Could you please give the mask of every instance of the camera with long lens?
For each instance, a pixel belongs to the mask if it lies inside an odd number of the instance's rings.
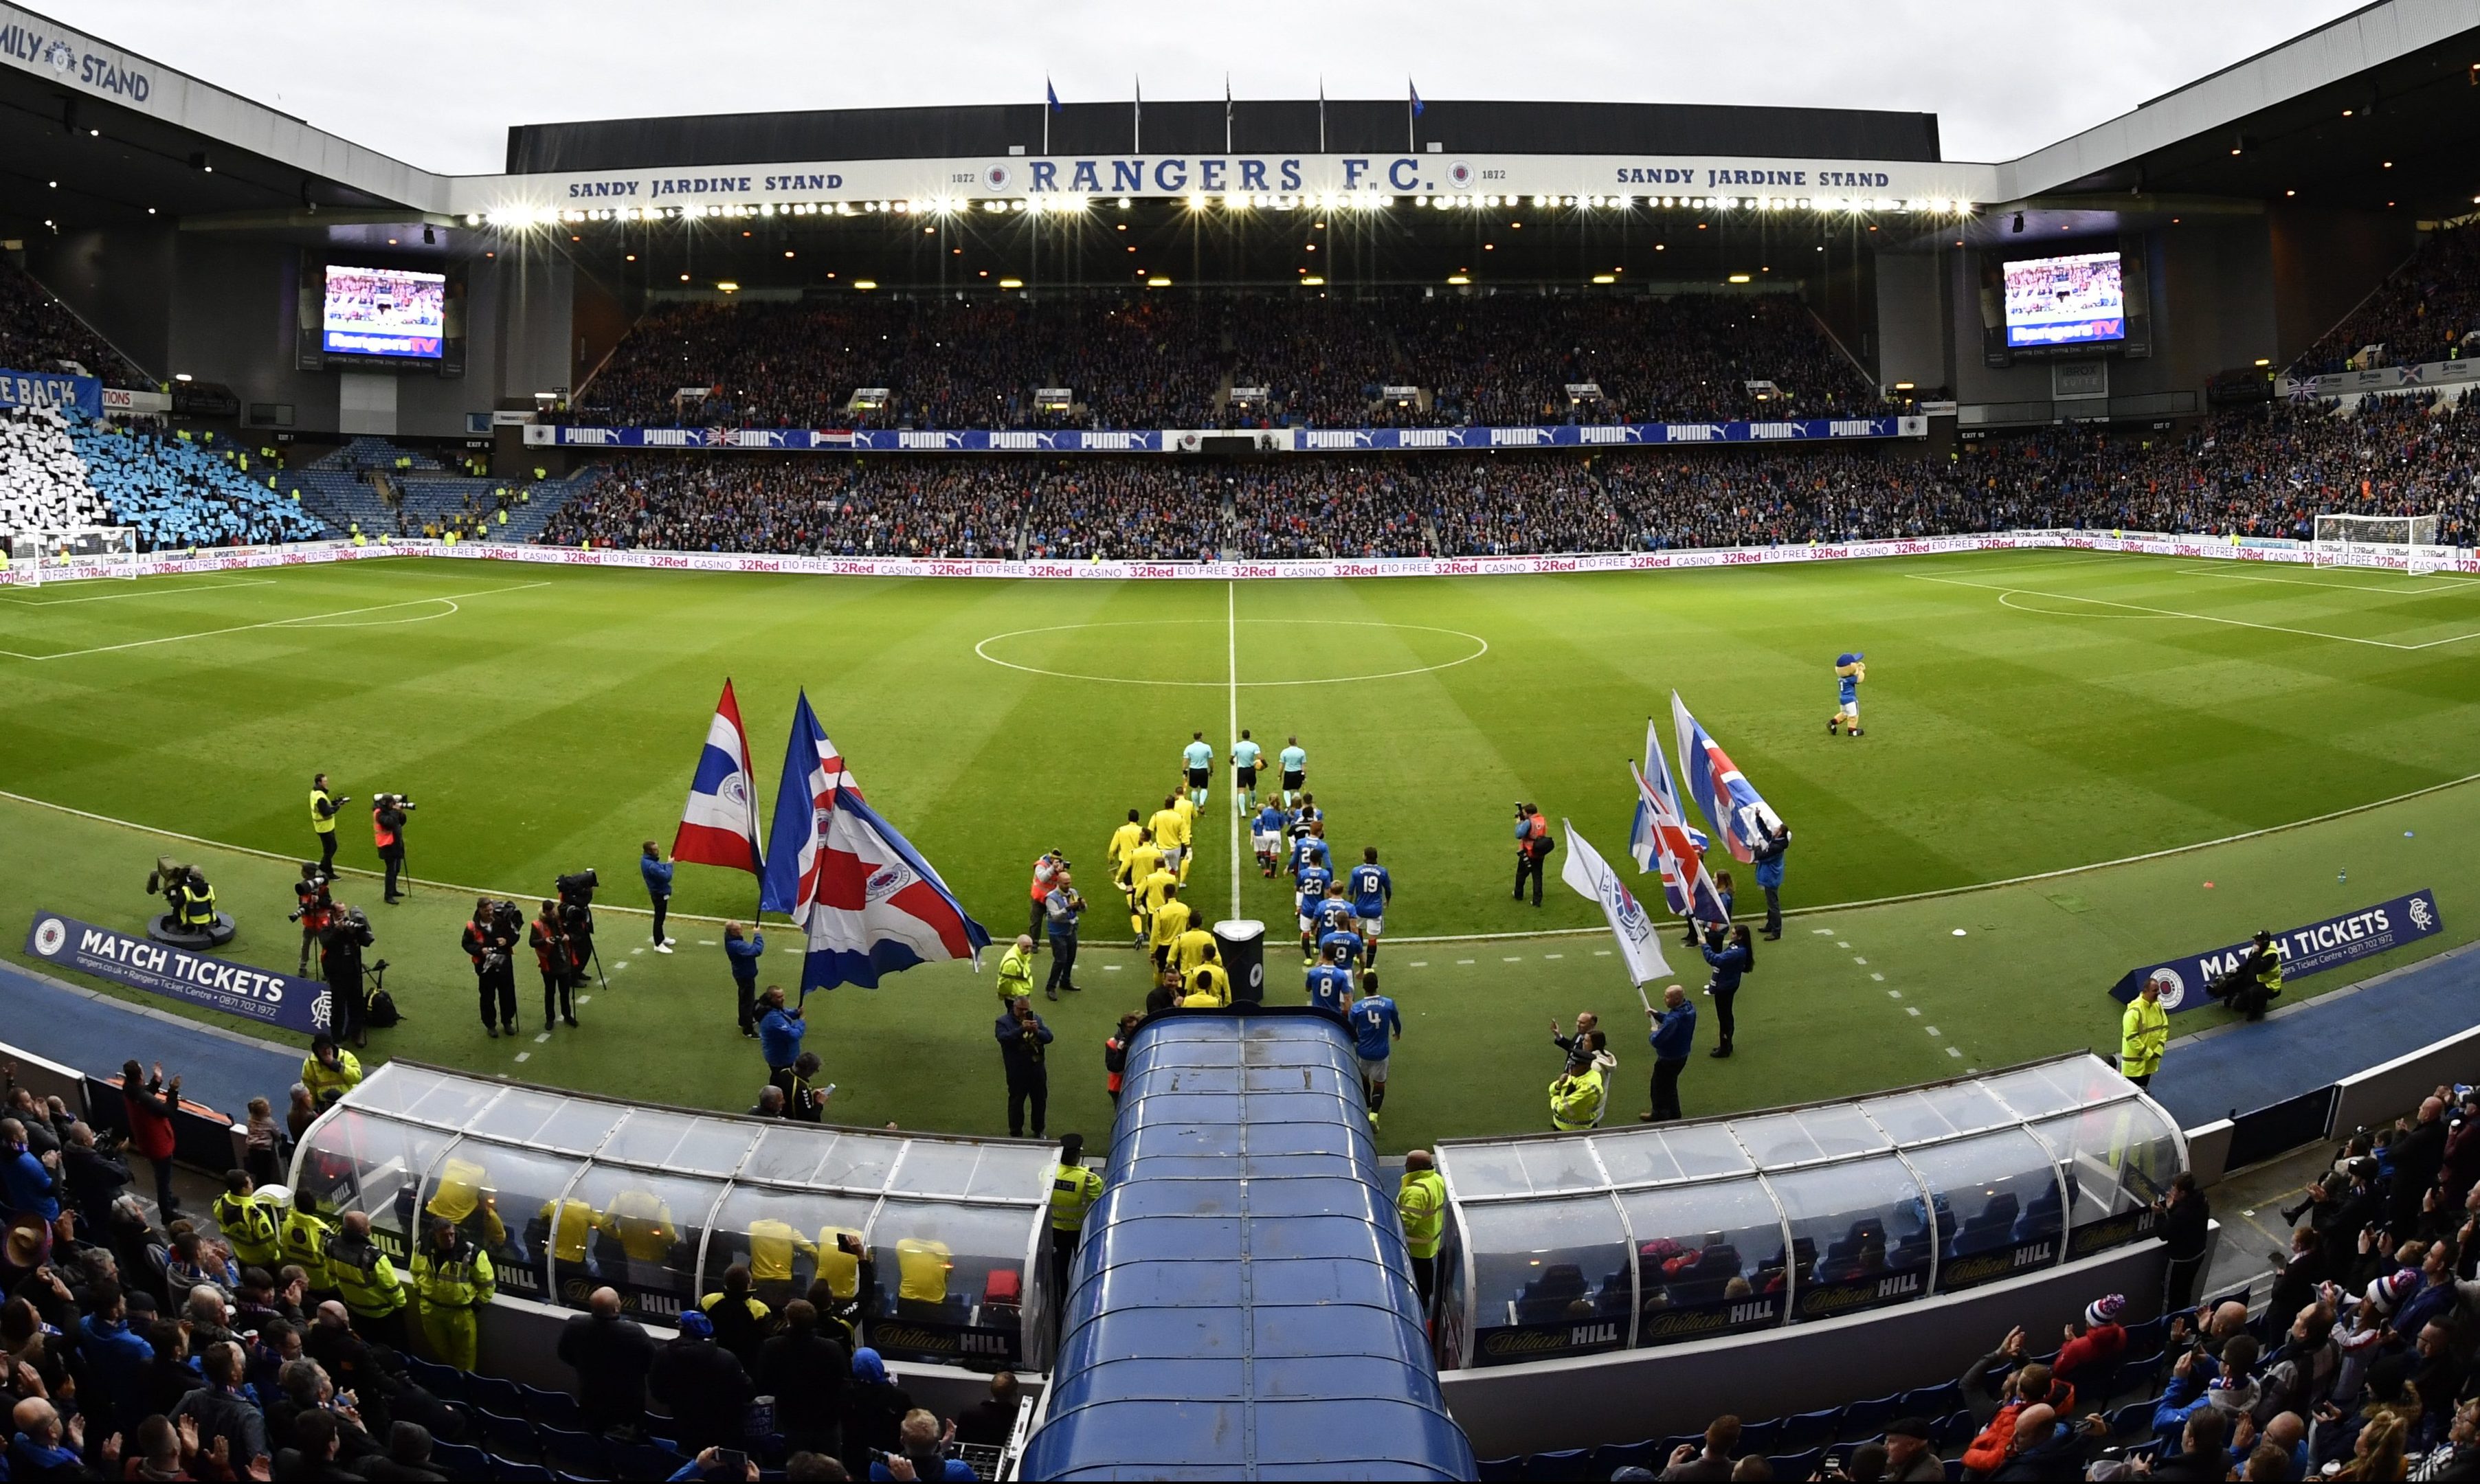
[[[564,874],[555,879],[555,889],[558,900],[558,920],[562,932],[582,953],[593,933],[593,919],[590,908],[594,892],[599,884],[598,873],[591,867],[579,872]]]
[[[512,901],[500,900],[490,903],[487,911],[488,929],[493,937],[506,941],[512,948],[495,949],[484,956],[482,967],[486,972],[496,973],[508,965],[513,944],[522,936],[526,921],[524,911]]]
[[[374,806],[384,808],[390,806],[408,813],[416,810],[417,805],[406,795],[383,792],[374,795]]]

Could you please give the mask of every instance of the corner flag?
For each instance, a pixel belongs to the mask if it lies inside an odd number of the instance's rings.
[[[1563,882],[1583,896],[1600,903],[1634,984],[1640,985],[1671,972],[1660,950],[1656,926],[1617,875],[1563,816],[1570,855],[1562,872]]]
[[[709,864],[763,875],[754,787],[754,772],[745,732],[731,681],[727,678],[694,777],[672,850],[675,861]]]
[[[1743,862],[1754,861],[1754,844],[1765,832],[1779,826],[1779,818],[1722,750],[1688,711],[1674,690],[1672,707],[1683,780],[1733,857]]]

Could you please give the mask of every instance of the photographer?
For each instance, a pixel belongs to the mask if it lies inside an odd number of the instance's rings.
[[[321,876],[332,877],[336,844],[335,835],[336,818],[343,806],[350,801],[350,795],[330,795],[327,776],[323,772],[315,775],[309,801],[311,824],[321,851],[319,869]]]
[[[296,883],[297,908],[289,919],[300,924],[302,931],[297,975],[307,976],[312,950],[328,922],[333,907],[329,886],[330,877],[321,863],[304,861],[300,878]]]
[[[480,1016],[487,1035],[496,1039],[503,1032],[513,1037],[517,1033],[516,1009],[512,951],[516,941],[516,921],[522,917],[513,904],[497,902],[478,897],[472,920],[462,929],[460,946],[473,962],[478,981],[478,999]]]
[[[1521,901],[1528,876],[1532,883],[1532,903],[1537,908],[1540,907],[1544,863],[1552,848],[1547,823],[1535,806],[1527,802],[1516,805],[1516,818],[1513,836],[1517,855],[1512,899]]]
[[[529,927],[529,941],[535,954],[542,980],[546,1032],[552,1029],[555,1012],[569,1026],[576,1027],[572,996],[581,969],[572,955],[570,946],[562,931],[556,902],[544,900],[539,914]]]
[[[400,899],[399,882],[404,859],[403,834],[407,812],[415,807],[413,802],[400,795],[382,793],[375,797],[373,818],[376,853],[385,866],[383,900],[387,905],[396,905]]]
[[[995,1036],[1001,1050],[1006,1078],[1011,1137],[1024,1138],[1026,1104],[1030,1100],[1033,1138],[1042,1139],[1046,1119],[1047,1095],[1046,1051],[1054,1035],[1033,1011],[1029,999],[1019,995],[995,1023]]]
[[[1053,958],[1046,986],[1046,996],[1055,1000],[1062,986],[1073,992],[1081,988],[1072,981],[1078,946],[1078,924],[1087,904],[1072,884],[1072,877],[1063,861],[1052,890],[1045,900],[1046,927]]]
[[[331,1004],[330,1026],[340,1040],[349,1039],[356,1048],[366,1046],[363,949],[375,942],[367,919],[358,909],[345,905],[332,908],[321,939],[323,976],[329,988]]]

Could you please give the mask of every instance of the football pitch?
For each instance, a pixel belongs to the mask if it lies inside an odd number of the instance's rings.
[[[349,794],[340,864],[373,866],[366,801],[381,789],[412,795],[413,902],[385,908],[366,876],[339,886],[371,912],[407,1024],[374,1036],[372,1051],[691,1106],[746,1107],[764,1069],[734,1029],[718,920],[751,912],[752,878],[681,867],[671,957],[643,951],[644,918],[604,911],[605,970],[578,1029],[543,1039],[524,973],[527,1036],[486,1039],[454,935],[478,888],[533,905],[561,872],[599,868],[604,909],[644,906],[633,863],[644,839],[669,844],[716,693],[734,679],[769,807],[795,692],[805,689],[862,788],[999,940],[1025,927],[1029,862],[1046,847],[1067,853],[1090,900],[1080,994],[1038,1007],[1053,1023],[1051,1132],[1105,1125],[1100,1042],[1146,987],[1101,864],[1111,828],[1160,804],[1193,730],[1226,753],[1240,727],[1273,751],[1297,733],[1339,863],[1376,845],[1398,888],[1379,970],[1407,1015],[1382,1141],[1546,1127],[1547,1018],[1598,1009],[1620,1055],[1614,1117],[1644,1107],[1641,1017],[1591,906],[1552,879],[1541,908],[1510,900],[1513,803],[1529,799],[1622,865],[1634,791],[1625,769],[1674,689],[1793,828],[1784,941],[1765,945],[1740,1002],[1741,1056],[1693,1065],[1682,1089],[1692,1114],[1852,1092],[2116,1040],[2108,985],[2131,966],[2433,886],[2448,929],[2419,952],[2467,941],[2480,766],[2480,584],[2465,578],[2031,550],[1634,575],[1281,582],[1045,582],[703,575],[415,558],[0,591],[0,895],[12,955],[38,908],[134,929],[152,903],[139,890],[158,853],[199,860],[243,930],[229,956],[290,970],[292,862],[312,852],[305,799],[315,770]],[[838,1121],[1003,1133],[991,974],[942,964],[812,1003]],[[1291,1000],[1287,893],[1255,872],[1221,769],[1185,894],[1208,913],[1268,920],[1271,999]],[[1867,652],[1861,739],[1827,736],[1837,652]],[[2316,994],[2395,965],[2399,952],[2298,984]],[[769,928],[770,979],[796,980],[788,926]],[[1762,899],[1739,866],[1741,912]]]

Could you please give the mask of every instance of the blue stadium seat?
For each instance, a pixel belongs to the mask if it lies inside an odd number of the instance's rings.
[[[1823,1446],[1837,1438],[1845,1408],[1834,1408],[1787,1417],[1782,1420],[1773,1445],[1776,1448],[1794,1450]]]
[[[1950,1381],[1933,1386],[1919,1388],[1903,1394],[1899,1404],[1898,1416],[1943,1417],[1965,1407],[1965,1400],[1959,1382]]]
[[[1633,1466],[1659,1472],[1666,1463],[1667,1454],[1660,1451],[1660,1440],[1645,1440],[1624,1445],[1606,1445],[1593,1449],[1588,1467],[1589,1477],[1595,1479],[1608,1479],[1620,1468]]]
[[[1524,1461],[1519,1477],[1528,1484],[1568,1484],[1589,1478],[1588,1466],[1591,1450],[1580,1448],[1530,1454]]]
[[[434,1443],[431,1455],[433,1463],[455,1479],[473,1481],[485,1481],[495,1477],[489,1455],[479,1448],[458,1444]]]
[[[2126,1343],[2121,1355],[2131,1354],[2158,1347],[2166,1331],[2167,1317],[2157,1317],[2136,1324],[2125,1326]]]
[[[468,1378],[465,1398],[486,1412],[511,1418],[522,1417],[526,1411],[525,1397],[514,1382],[502,1378],[474,1374]]]
[[[540,1446],[531,1423],[520,1418],[503,1415],[483,1407],[478,1413],[479,1434],[472,1441],[500,1458],[528,1462],[537,1461],[540,1456]]]
[[[493,1478],[501,1480],[512,1480],[524,1484],[556,1484],[552,1471],[536,1464],[524,1463],[494,1456],[489,1459]]]
[[[687,1460],[670,1446],[632,1445],[609,1445],[608,1455],[612,1471],[618,1478],[626,1480],[666,1480]]]
[[[1753,1422],[1743,1422],[1738,1448],[1740,1454],[1767,1454],[1773,1450],[1781,1424],[1777,1420],[1769,1419]]]
[[[1843,1409],[1837,1430],[1837,1441],[1857,1443],[1878,1438],[1890,1422],[1905,1415],[1899,1409],[1903,1394],[1897,1394],[1854,1402]]]
[[[574,1476],[600,1479],[608,1478],[613,1474],[609,1447],[602,1437],[584,1432],[543,1426],[538,1429],[542,1461],[561,1472]]]
[[[537,1388],[518,1383],[518,1389],[526,1403],[524,1415],[538,1425],[572,1431],[582,1431],[584,1426],[581,1408],[576,1398],[567,1393]]]
[[[1769,1456],[1768,1461],[1772,1478],[1778,1480],[1808,1480],[1817,1473],[1823,1460],[1825,1450],[1821,1446],[1797,1453]]]
[[[1484,1484],[1514,1484],[1522,1478],[1525,1460],[1523,1454],[1504,1458],[1477,1461],[1477,1478]]]
[[[402,1358],[408,1374],[414,1382],[444,1401],[458,1401],[466,1398],[466,1373],[450,1367],[406,1354]]]
[[[1942,1451],[1966,1447],[1980,1431],[1980,1424],[1969,1410],[1958,1410],[1936,1420],[1933,1425],[1932,1444]]]
[[[2105,1415],[2113,1437],[2129,1438],[2137,1437],[2150,1432],[2152,1420],[2157,1406],[2155,1402],[2147,1400],[2117,1408]]]

